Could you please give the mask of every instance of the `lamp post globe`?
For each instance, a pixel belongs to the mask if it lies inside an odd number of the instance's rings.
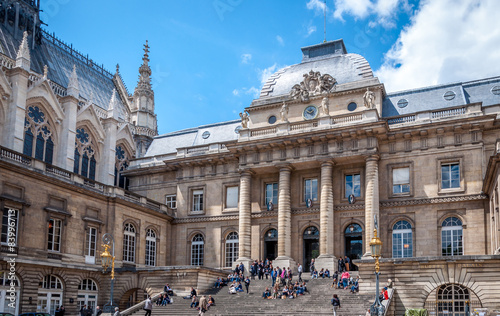
[[[370,314],[373,316],[380,316],[384,315],[384,307],[381,303],[379,297],[379,279],[380,271],[379,258],[381,255],[381,250],[383,244],[381,240],[377,235],[377,230],[375,227],[374,232],[374,236],[369,243],[371,251],[371,255],[375,260],[375,265],[376,287],[376,295],[374,304],[370,307]]]

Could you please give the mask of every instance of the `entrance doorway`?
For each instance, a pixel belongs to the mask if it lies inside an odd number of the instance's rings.
[[[357,271],[357,267],[352,262],[352,260],[357,259],[361,259],[363,252],[362,229],[360,225],[355,223],[351,223],[346,229],[344,234],[345,238],[345,255],[351,259],[350,270],[353,271]]]
[[[270,229],[265,233],[264,240],[264,256],[263,260],[268,259],[272,261],[277,257],[278,249],[278,231],[275,229]]]
[[[319,230],[314,226],[310,226],[304,231],[303,236],[303,255],[304,253],[303,259],[304,259],[303,263],[304,271],[306,272],[310,272],[309,266],[312,259],[316,259],[319,255]]]

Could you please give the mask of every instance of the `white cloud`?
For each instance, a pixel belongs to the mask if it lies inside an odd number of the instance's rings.
[[[248,53],[246,53],[241,55],[241,62],[244,64],[248,64],[251,59],[252,59],[252,55]]]
[[[240,89],[234,89],[232,93],[233,93],[234,96],[241,96],[242,94],[251,95],[255,98],[258,98],[260,94],[260,90],[253,86],[249,88],[244,87]]]
[[[309,37],[312,33],[316,32],[317,29],[316,26],[312,25],[309,25],[307,28],[307,32],[306,37]]]
[[[324,14],[325,7],[325,3],[323,1],[317,0],[310,0],[306,5],[307,9],[316,11],[315,12],[315,14],[322,15]]]
[[[282,37],[278,35],[277,34],[276,39],[281,46],[284,46],[284,41]]]
[[[394,21],[397,12],[402,8],[403,11],[410,11],[412,7],[408,2],[408,0],[334,0],[333,10],[326,6],[327,15],[331,15],[337,20],[344,21],[344,15],[350,15],[356,19],[364,19],[368,17],[373,17],[369,24],[372,28],[373,27],[379,24],[386,28],[391,28],[396,25]],[[318,0],[309,0],[306,6],[308,10],[314,10],[316,15],[323,15],[325,11],[325,2]]]
[[[500,54],[497,49],[500,41],[500,30],[497,25],[500,18],[500,12],[497,0],[442,0],[423,3],[412,19],[412,24],[403,30],[394,46],[386,53],[384,63],[375,73],[386,86],[387,91],[394,91],[450,82],[470,80],[500,75]]]
[[[372,2],[369,0],[335,0],[335,10],[333,14],[334,18],[338,19],[343,21],[343,14],[347,13],[352,15],[356,18],[360,18],[362,19],[366,17],[370,14],[372,7]]]

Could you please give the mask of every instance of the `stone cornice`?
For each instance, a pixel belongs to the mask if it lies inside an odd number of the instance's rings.
[[[433,204],[437,204],[454,202],[473,201],[482,200],[486,200],[487,198],[486,194],[473,194],[475,195],[456,196],[438,197],[436,198],[420,199],[396,200],[392,201],[384,201],[380,203],[380,207],[392,207],[407,206],[416,205]]]

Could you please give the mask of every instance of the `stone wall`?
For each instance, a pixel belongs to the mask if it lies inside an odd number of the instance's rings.
[[[393,299],[393,315],[402,315],[409,308],[429,308],[431,302],[436,301],[436,291],[440,286],[448,284],[457,284],[469,289],[471,303],[476,304],[473,308],[480,307],[477,303],[490,310],[500,310],[500,255],[492,256],[428,257],[396,259],[381,259],[380,268],[380,283],[383,288],[387,283],[388,279],[393,279],[395,292]],[[360,260],[356,263],[360,269],[360,293],[366,294],[375,292],[374,260]]]

